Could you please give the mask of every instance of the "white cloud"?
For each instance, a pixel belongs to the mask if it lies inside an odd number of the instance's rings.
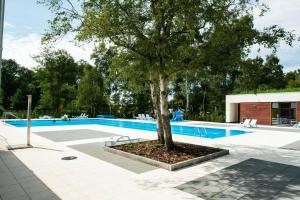
[[[32,68],[36,67],[39,63],[36,63],[32,57],[40,54],[42,49],[41,42],[41,35],[37,34],[30,34],[23,37],[18,37],[10,33],[4,33],[3,50],[3,58],[8,59],[12,59],[16,60],[20,64],[28,68]],[[72,41],[72,36],[67,36],[62,39],[55,45],[55,49],[64,49],[73,56],[76,61],[85,60],[92,64],[90,57],[93,49],[93,44],[88,44],[80,47],[76,46]]]
[[[11,24],[6,21],[4,21],[4,27],[7,28],[14,28],[15,26]]]
[[[270,12],[266,13],[263,17],[255,19],[255,25],[260,28],[273,24],[278,24],[283,27],[289,30],[295,30],[299,35],[300,31],[300,20],[298,20],[300,12],[300,1],[298,0],[264,0],[263,2],[270,7]]]
[[[299,21],[300,13],[300,0],[264,0],[263,2],[267,4],[271,10],[262,17],[256,16],[255,21],[255,25],[258,29],[262,29],[265,27],[272,25],[278,25],[284,28],[288,31],[294,31],[294,32],[298,38],[300,35],[300,19]],[[300,43],[297,41],[295,41],[293,47],[287,45],[282,43],[278,51],[278,55],[281,61],[281,64],[285,67],[283,71],[289,71],[300,68]],[[272,52],[268,50],[261,50],[263,51],[257,54],[262,55],[270,54]]]
[[[287,30],[292,31],[299,37],[300,35],[300,0],[262,0],[271,8],[270,12],[266,13],[264,17],[255,16],[255,26],[260,29],[275,24],[279,25]],[[14,58],[18,63],[31,68],[38,65],[32,58],[33,55],[39,55],[41,46],[40,43],[41,35],[37,34],[30,34],[22,37],[16,36],[10,32],[6,32],[4,36],[4,47],[3,58]],[[285,71],[293,70],[299,68],[300,68],[300,45],[296,40],[293,47],[282,44],[278,51],[278,55],[281,61],[281,64],[285,66]],[[60,48],[67,50],[74,58],[77,61],[81,59],[91,62],[90,55],[93,49],[93,44],[88,44],[83,47],[76,47],[73,42],[71,42],[72,37],[69,36],[62,39],[56,46],[57,49]],[[258,55],[265,55],[271,52],[267,50],[262,50]],[[15,26],[5,21],[5,26],[8,28],[12,28]]]

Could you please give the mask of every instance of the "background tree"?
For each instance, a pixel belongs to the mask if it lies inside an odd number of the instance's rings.
[[[91,113],[93,117],[95,117],[97,112],[100,112],[107,111],[107,97],[105,96],[104,89],[104,84],[102,75],[98,69],[89,65],[85,65],[84,69],[84,73],[81,79],[80,80],[78,88],[78,95],[77,97],[78,101],[78,105],[82,108],[89,111],[89,113]]]
[[[27,109],[27,99],[26,95],[30,94],[35,93],[38,98],[39,95],[37,89],[34,84],[35,78],[33,71],[21,66],[15,61],[11,59],[7,60],[3,59],[2,78],[1,91],[2,97],[2,105],[5,110],[23,110]],[[36,103],[36,98],[33,102],[33,108]]]
[[[69,54],[65,51],[61,50],[55,51],[47,51],[43,52],[40,56],[36,58],[40,65],[37,70],[37,77],[39,81],[39,85],[41,92],[41,97],[39,101],[38,110],[50,112],[55,112],[54,114],[60,116],[64,111],[69,104],[70,106],[72,102],[76,97],[76,91],[78,84],[78,80],[80,76],[81,71],[80,67]]]
[[[263,59],[259,57],[252,59],[248,59],[244,62],[242,64],[239,72],[240,74],[237,79],[236,91],[249,91],[263,89],[280,89],[285,87],[286,83],[284,80],[283,66],[279,64],[279,59],[275,55],[267,56],[265,64]]]
[[[300,88],[300,74],[296,74],[294,79],[289,80],[288,83],[287,87],[290,88]]]

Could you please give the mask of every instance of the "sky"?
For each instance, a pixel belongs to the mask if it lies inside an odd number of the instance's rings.
[[[3,58],[7,59],[9,58],[14,59],[21,65],[32,69],[38,65],[32,57],[39,54],[41,51],[41,44],[40,40],[48,25],[47,21],[52,17],[51,12],[44,6],[36,4],[36,0],[6,0],[4,32]],[[263,0],[272,9],[263,18],[255,17],[255,25],[258,29],[262,29],[267,26],[276,24],[279,25],[287,30],[292,31],[300,38],[300,0]],[[295,41],[292,48],[285,44],[281,44],[277,54],[278,54],[281,63],[284,67],[284,72],[300,69],[300,42]],[[76,61],[83,59],[91,63],[90,56],[93,49],[93,44],[88,44],[80,47],[76,46],[72,40],[72,36],[68,35],[62,39],[55,45],[57,49],[65,49],[73,56]],[[259,53],[253,52],[251,55],[252,57],[257,55],[264,56],[272,52],[268,50],[263,50]]]

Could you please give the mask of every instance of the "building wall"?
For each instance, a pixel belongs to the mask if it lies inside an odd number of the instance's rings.
[[[226,103],[240,103],[245,102],[243,103],[252,102],[299,102],[300,100],[300,92],[284,92],[282,93],[268,93],[250,94],[230,95],[226,95]]]
[[[296,109],[297,107],[296,114],[296,118],[297,122],[300,122],[300,102],[297,102],[297,106]]]
[[[238,115],[236,107],[239,103],[246,103],[251,102],[256,103],[273,102],[300,102],[300,92],[284,92],[282,93],[270,93],[250,94],[230,95],[226,95],[226,122],[237,122],[238,120]],[[298,103],[297,116],[297,120],[300,121],[300,104]]]
[[[239,112],[238,109],[238,104],[226,104],[226,118],[227,118],[231,119],[230,120],[230,122],[238,123],[239,122],[238,113]],[[227,121],[228,123],[228,120],[226,119]]]
[[[270,125],[272,124],[271,111],[271,103],[264,103],[258,102],[260,103],[241,103],[240,106],[240,119],[241,123],[244,119],[255,119],[259,120],[256,122],[259,124],[266,125]]]

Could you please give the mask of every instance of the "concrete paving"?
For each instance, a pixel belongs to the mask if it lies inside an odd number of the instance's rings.
[[[53,141],[57,142],[61,142],[79,140],[89,139],[98,138],[103,138],[117,136],[116,134],[113,134],[105,132],[98,131],[87,129],[80,129],[78,130],[70,130],[54,131],[34,132],[33,133],[46,138]]]
[[[178,189],[202,198],[215,200],[224,199],[232,200],[237,199],[266,199],[270,200],[272,199],[276,200],[281,198],[296,199],[300,196],[300,167],[273,162],[255,159],[250,159],[231,166],[206,176],[198,178],[183,184],[176,187]]]
[[[287,149],[300,151],[300,140],[289,144],[282,147],[280,148],[284,149]]]
[[[60,198],[44,184],[41,180],[16,157],[12,152],[6,151],[0,151],[0,199],[3,200],[59,200]]]
[[[196,125],[207,126],[222,127],[234,127],[238,126],[236,124],[224,123],[219,123],[203,122],[198,122],[193,121],[189,122],[184,122],[181,124],[190,125]]]
[[[179,135],[173,135],[173,140],[189,143],[229,149],[230,155],[222,157],[197,165],[172,172],[167,171],[160,168],[142,173],[135,173],[117,165],[95,157],[70,147],[71,146],[102,142],[110,139],[106,137],[74,140],[58,142],[42,137],[37,134],[32,134],[32,144],[35,148],[10,151],[14,156],[7,157],[7,161],[17,158],[40,180],[40,184],[44,185],[61,199],[72,200],[117,200],[121,199],[140,200],[165,199],[180,200],[184,199],[195,200],[211,199],[209,198],[202,198],[175,188],[198,178],[209,176],[208,178],[213,180],[217,177],[221,186],[225,187],[228,182],[236,177],[241,180],[238,175],[232,177],[228,175],[226,180],[213,174],[252,158],[272,162],[295,166],[296,172],[300,166],[300,156],[299,151],[281,149],[280,147],[300,140],[300,134],[295,132],[268,131],[257,129],[252,129],[251,133],[216,139],[211,139]],[[75,132],[79,130],[86,129],[117,135],[125,135],[131,138],[156,139],[156,133],[147,131],[97,125],[79,125],[74,126],[32,127],[32,131],[36,132],[67,131]],[[0,148],[4,149],[8,145],[26,144],[26,128],[18,128],[0,123]],[[260,184],[263,191],[271,197],[276,195],[277,199],[299,199],[298,193],[299,185],[296,180],[292,181],[288,178],[281,178],[281,175],[276,178],[290,181],[282,192],[276,193],[276,187],[271,187]],[[233,194],[250,189],[260,190],[260,188],[255,189],[253,177],[244,173],[245,181],[243,186],[228,188],[224,194]],[[66,156],[76,156],[77,159],[68,161],[60,159]],[[261,165],[256,162],[256,167],[247,167],[249,173],[256,168],[260,168],[265,162]],[[203,190],[219,190],[211,184],[209,188],[202,185]],[[242,199],[252,199],[250,191]],[[265,180],[263,176],[256,179]],[[289,177],[289,175],[283,175],[283,177]],[[213,128],[214,123],[210,123]]]
[[[300,129],[299,128],[295,128],[291,126],[278,126],[272,125],[274,126],[262,125],[258,125],[258,127],[252,128],[246,128],[242,126],[244,125],[237,123],[223,123],[205,122],[200,121],[198,122],[192,121],[188,121],[186,122],[182,122],[181,125],[191,125],[198,126],[213,127],[232,128],[245,128],[245,130],[250,130],[257,131],[255,130],[264,131],[270,131],[283,132],[287,132],[300,133]]]
[[[89,155],[99,159],[106,162],[110,163],[122,168],[138,174],[151,171],[156,169],[158,168],[141,162],[130,159],[114,154],[107,152],[103,150],[104,143],[100,142],[83,144],[75,145],[68,146],[70,147],[81,152]]]
[[[264,131],[264,130],[269,131],[283,132],[281,133],[287,132],[300,133],[300,129],[299,128],[287,127],[277,127],[273,126],[275,127],[259,126],[259,124],[257,129]],[[257,128],[252,128],[252,130],[255,129]]]

